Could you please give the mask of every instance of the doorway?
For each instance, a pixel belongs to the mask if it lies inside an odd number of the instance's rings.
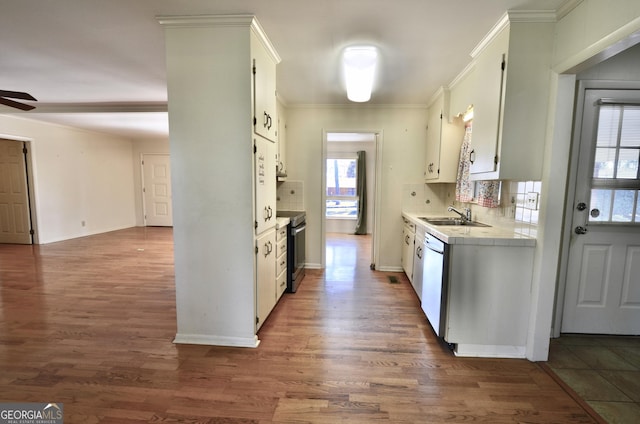
[[[23,244],[33,244],[33,237],[34,233],[31,216],[31,203],[28,167],[28,150],[26,141],[3,139],[0,142],[0,199],[0,243]]]
[[[322,190],[323,195],[322,204],[324,209],[322,215],[323,232],[322,237],[322,263],[324,268],[327,264],[327,258],[332,255],[327,252],[327,235],[343,239],[356,238],[366,238],[371,241],[365,244],[368,248],[369,268],[375,269],[377,251],[376,234],[377,223],[376,214],[378,194],[377,178],[380,155],[381,131],[366,131],[325,131],[323,143]]]
[[[567,212],[567,221],[571,228],[569,244],[561,333],[605,334],[618,335],[640,334],[640,247],[638,243],[640,236],[640,89],[599,89],[583,83],[579,92],[582,108],[575,138],[575,195],[571,210]]]

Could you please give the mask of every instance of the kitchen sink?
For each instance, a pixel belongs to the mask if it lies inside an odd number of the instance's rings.
[[[429,224],[439,226],[457,226],[480,227],[490,227],[489,225],[485,224],[475,221],[470,221],[455,217],[435,217],[433,218],[421,217],[419,218]]]

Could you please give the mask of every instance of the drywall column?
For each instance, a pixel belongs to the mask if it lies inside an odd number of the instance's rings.
[[[186,343],[254,347],[259,343],[255,333],[255,308],[252,164],[252,83],[250,45],[250,18],[234,19],[227,17],[200,16],[196,17],[162,17],[158,19],[165,29],[173,198],[177,320],[176,343]]]

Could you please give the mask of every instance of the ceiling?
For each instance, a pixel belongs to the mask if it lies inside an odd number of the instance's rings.
[[[278,66],[277,87],[279,96],[287,105],[308,104],[349,104],[342,84],[338,62],[340,52],[346,46],[359,43],[369,43],[379,47],[381,64],[370,104],[425,104],[439,87],[448,84],[471,60],[469,53],[507,10],[556,10],[568,0],[178,0],[19,0],[0,0],[0,89],[28,92],[38,99],[35,110],[20,114],[25,117],[111,133],[132,138],[166,138],[168,131],[166,108],[167,101],[163,30],[156,16],[248,13],[256,16],[283,60]],[[19,111],[0,105],[0,114],[13,114]]]

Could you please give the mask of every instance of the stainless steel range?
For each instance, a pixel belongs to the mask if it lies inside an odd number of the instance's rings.
[[[282,211],[278,210],[276,214],[279,217],[287,217],[291,220],[288,226],[287,247],[287,291],[295,293],[299,285],[305,274],[305,242],[306,220],[306,215],[305,211]]]

